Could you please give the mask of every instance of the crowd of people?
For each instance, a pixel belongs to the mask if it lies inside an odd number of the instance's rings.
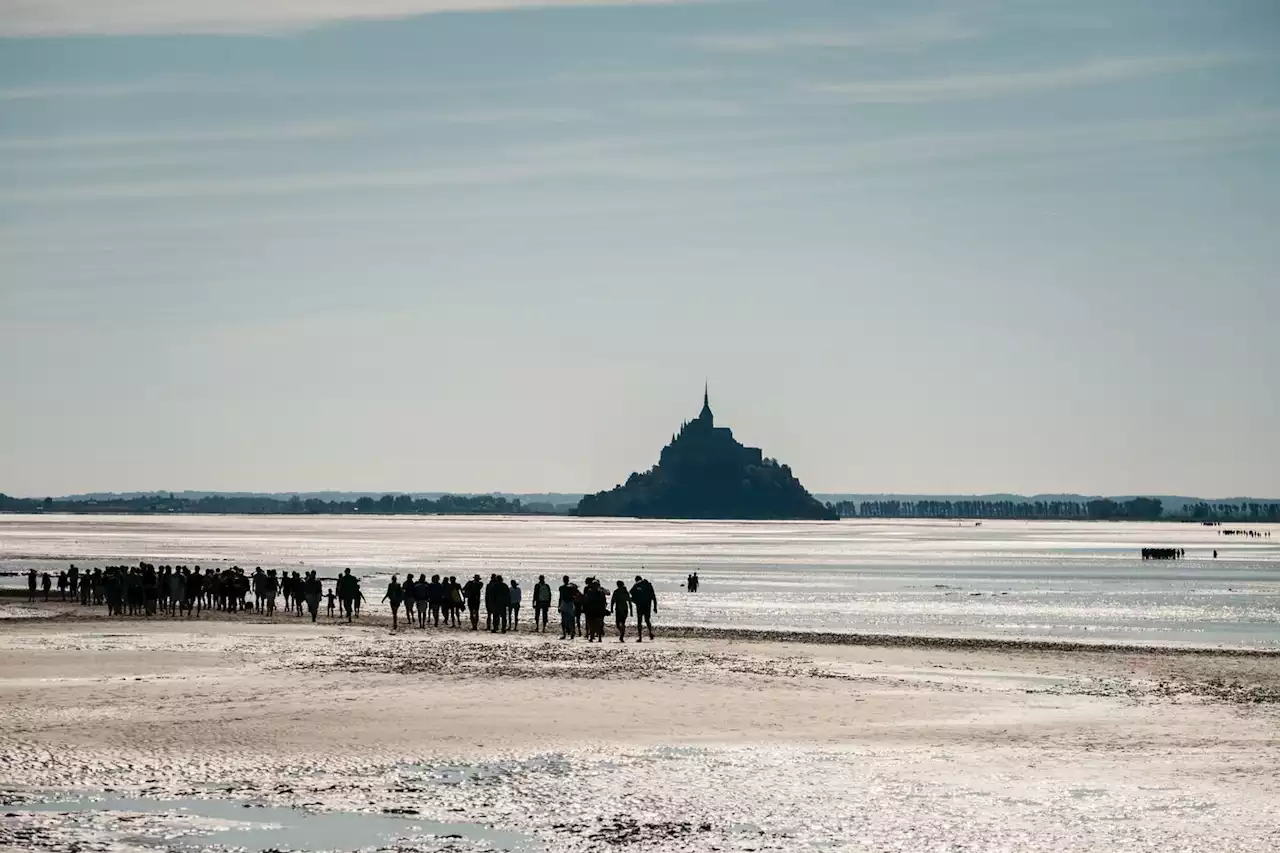
[[[277,598],[283,595],[284,611],[302,618],[305,608],[313,623],[317,620],[321,602],[327,600],[327,617],[343,616],[349,622],[358,617],[365,599],[360,579],[345,568],[326,593],[316,571],[301,573],[258,568],[249,573],[237,566],[203,572],[200,567],[141,564],[134,566],[113,566],[83,571],[74,564],[54,576],[31,569],[27,574],[29,600],[36,601],[38,587],[49,601],[55,582],[60,600],[78,601],[82,606],[107,606],[109,615],[199,618],[205,610],[275,616]],[[393,630],[399,630],[401,606],[411,627],[459,628],[467,618],[473,631],[479,630],[482,604],[487,632],[504,633],[518,628],[524,594],[519,582],[492,573],[486,584],[478,573],[463,585],[454,576],[428,575],[409,574],[403,582],[393,576],[381,601],[390,603]],[[635,615],[637,642],[642,642],[644,630],[654,640],[652,617],[657,611],[657,595],[651,583],[638,574],[630,588],[620,579],[610,594],[598,578],[587,578],[581,588],[566,575],[555,592],[542,574],[532,589],[533,631],[546,633],[553,604],[560,619],[561,640],[571,640],[585,633],[588,641],[604,642],[605,618],[612,614],[619,641],[626,641],[628,619]],[[690,591],[697,591],[697,574],[690,576]]]
[[[1151,547],[1145,547],[1141,549],[1142,560],[1171,560],[1182,559],[1185,555],[1185,549],[1179,548]]]
[[[481,608],[483,603],[486,631],[499,634],[518,629],[524,590],[517,580],[506,581],[501,574],[491,574],[487,583],[477,574],[463,585],[456,578],[410,574],[403,583],[393,575],[382,600],[391,604],[393,631],[399,627],[399,614],[402,604],[411,626],[416,621],[418,628],[440,627],[442,618],[446,627],[460,627],[465,614],[473,631],[479,630]],[[653,640],[652,614],[657,611],[657,597],[651,583],[638,575],[630,589],[620,580],[610,596],[597,578],[587,578],[581,588],[566,575],[554,595],[555,609],[560,618],[561,640],[571,640],[584,633],[589,641],[603,641],[605,616],[614,615],[619,642],[625,641],[628,619],[634,614],[637,621],[637,642],[642,642],[644,628]],[[552,587],[541,574],[532,588],[533,630],[540,633],[547,632],[553,599]]]
[[[206,609],[232,613],[249,611],[270,616],[276,612],[276,599],[283,594],[285,610],[302,617],[304,604],[314,623],[318,615],[320,602],[324,598],[323,585],[316,572],[279,572],[257,568],[250,574],[238,566],[202,572],[201,567],[155,565],[143,562],[135,566],[110,566],[82,571],[74,564],[57,574],[56,585],[60,600],[78,600],[82,606],[105,605],[112,616],[157,615],[199,617]],[[364,598],[359,581],[347,569],[327,595],[329,616],[334,616],[335,597],[340,603],[348,621],[358,615]],[[55,580],[48,571],[38,577],[46,601],[50,599]],[[33,568],[27,573],[29,600],[35,601],[38,575]]]

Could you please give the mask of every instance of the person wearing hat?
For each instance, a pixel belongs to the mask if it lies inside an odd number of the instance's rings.
[[[469,612],[472,629],[474,631],[478,630],[479,613],[481,598],[484,586],[480,574],[475,574],[472,580],[468,581],[462,590]]]

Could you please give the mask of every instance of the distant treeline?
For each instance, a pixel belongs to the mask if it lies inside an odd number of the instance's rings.
[[[0,493],[0,512],[126,513],[157,514],[166,513],[217,514],[545,514],[554,511],[550,505],[524,504],[518,499],[487,495],[462,496],[444,495],[436,499],[415,498],[410,495],[384,495],[380,498],[364,497],[351,501],[291,498],[286,499],[263,496],[235,496],[211,495],[195,499],[162,494],[100,499],[37,499],[15,498]]]
[[[1141,497],[1120,501],[1103,498],[1084,501],[997,501],[973,500],[945,501],[926,500],[914,501],[887,500],[859,502],[844,501],[828,505],[842,518],[994,519],[1033,520],[1145,520],[1174,519],[1204,521],[1280,521],[1280,503],[1214,503],[1202,502],[1185,506],[1177,515],[1166,514],[1159,499]]]
[[[182,497],[169,493],[91,498],[16,498],[0,493],[0,512],[29,513],[51,512],[121,514],[337,514],[414,515],[447,514],[534,515],[567,514],[569,507],[543,502],[523,503],[521,499],[495,495],[443,495],[433,499],[404,494],[344,500],[256,495],[208,495],[196,498]],[[906,500],[842,501],[825,504],[842,518],[992,519],[1031,520],[1186,520],[1209,522],[1280,522],[1280,502],[1211,503],[1204,501],[1183,506],[1177,513],[1166,513],[1158,498],[1100,499],[1082,501],[942,500]]]

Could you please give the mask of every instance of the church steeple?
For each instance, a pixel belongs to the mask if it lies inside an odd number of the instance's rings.
[[[707,423],[707,425],[713,425],[713,416],[709,402],[709,384],[704,384],[704,401],[702,409],[699,416],[699,420]]]

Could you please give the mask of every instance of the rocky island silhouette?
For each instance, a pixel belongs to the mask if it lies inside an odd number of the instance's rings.
[[[685,423],[661,453],[658,464],[644,473],[632,473],[624,485],[583,497],[575,510],[578,516],[696,519],[784,519],[835,520],[835,512],[813,497],[796,478],[788,466],[763,456],[761,449],[744,446],[735,439],[730,428],[716,426],[705,388],[703,406],[696,420]]]

